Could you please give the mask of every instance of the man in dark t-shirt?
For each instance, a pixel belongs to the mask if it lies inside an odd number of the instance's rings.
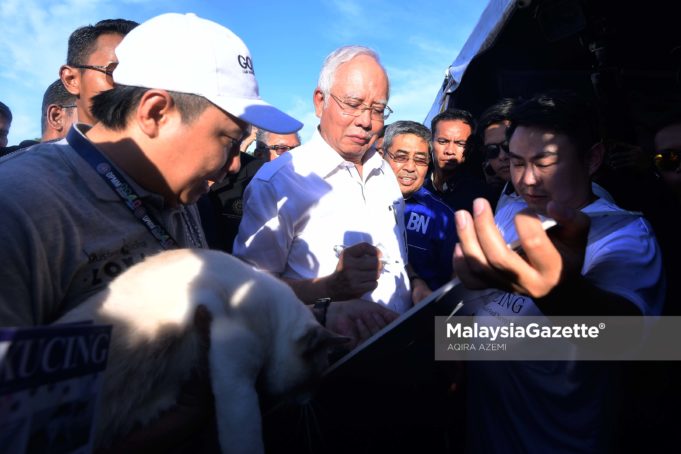
[[[209,192],[199,200],[198,204],[205,236],[210,248],[219,249],[231,253],[234,239],[236,237],[243,213],[242,197],[246,187],[258,170],[266,162],[241,151],[240,157],[241,163],[240,171],[236,174],[228,175],[223,181],[213,184]]]

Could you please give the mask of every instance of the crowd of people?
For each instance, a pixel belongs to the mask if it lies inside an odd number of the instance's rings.
[[[246,45],[227,28],[193,15],[163,14],[140,25],[128,20],[105,20],[76,29],[69,38],[67,59],[42,99],[42,140],[6,147],[12,120],[11,108],[0,102],[0,216],[3,220],[0,241],[0,327],[48,325],[116,278],[123,270],[153,254],[169,248],[216,248],[284,280],[327,328],[350,338],[349,348],[364,341],[456,275],[470,288],[496,288],[476,308],[477,315],[654,315],[678,313],[678,236],[681,196],[681,115],[665,115],[654,133],[654,152],[636,144],[611,144],[601,139],[589,102],[572,92],[544,92],[526,99],[500,99],[477,118],[465,109],[445,109],[428,126],[414,121],[389,121],[390,80],[377,52],[362,46],[344,46],[334,51],[323,61],[312,102],[319,124],[312,138],[302,144],[297,132],[303,124],[261,100]],[[604,452],[612,445],[612,402],[618,400],[613,378],[621,369],[581,363],[545,361],[467,364],[466,447],[471,452]],[[554,218],[562,228],[548,236],[538,216]],[[632,197],[621,186],[639,186],[647,198]],[[523,256],[505,245],[516,240],[523,246]]]

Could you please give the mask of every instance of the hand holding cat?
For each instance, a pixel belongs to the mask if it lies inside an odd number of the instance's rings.
[[[382,268],[380,252],[376,247],[368,243],[364,242],[346,248],[341,251],[335,272],[328,277],[327,284],[327,296],[336,302],[356,298],[375,289],[378,285],[377,281],[380,275]]]

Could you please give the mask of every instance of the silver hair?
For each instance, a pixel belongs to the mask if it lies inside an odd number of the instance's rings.
[[[365,55],[369,56],[375,60],[383,70],[387,74],[380,61],[378,54],[373,50],[365,46],[353,45],[339,47],[325,58],[319,77],[317,87],[324,96],[324,106],[327,105],[329,94],[334,81],[336,72],[341,65],[348,62],[359,55]],[[388,92],[389,94],[389,85]]]
[[[408,134],[412,134],[425,140],[428,145],[429,155],[432,147],[431,137],[432,138],[431,131],[425,126],[417,122],[411,121],[396,121],[388,126],[384,136],[383,149],[386,153],[390,148],[395,138],[400,135]]]
[[[256,132],[256,145],[261,144],[264,146],[268,146],[269,135],[272,133],[261,128],[257,128],[259,129]],[[300,136],[298,132],[294,133],[290,133],[295,135],[298,140],[299,143],[301,141]],[[284,134],[287,135],[289,134]]]
[[[258,128],[256,132],[256,141],[266,145],[269,133],[269,131],[267,131],[261,128]]]

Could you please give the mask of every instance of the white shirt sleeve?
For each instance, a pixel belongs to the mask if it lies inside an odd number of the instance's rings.
[[[639,218],[616,228],[610,227],[611,233],[595,239],[588,247],[582,274],[596,286],[604,290],[621,296],[633,303],[640,309],[643,315],[660,315],[664,303],[665,289],[660,249],[649,226],[644,220]],[[591,235],[598,237],[599,224],[613,223],[618,220],[602,219],[593,219]]]
[[[255,178],[246,188],[243,200],[243,214],[238,233],[233,246],[233,255],[238,257],[250,263],[259,269],[278,275],[282,274],[286,267],[288,255],[293,238],[293,223],[286,221],[286,216],[279,212],[279,205],[287,203],[285,197],[279,202],[274,186],[268,181]]]

